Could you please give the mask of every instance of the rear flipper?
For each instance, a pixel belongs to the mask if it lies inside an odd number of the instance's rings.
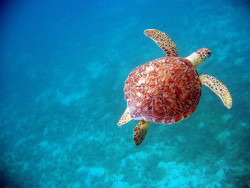
[[[202,75],[198,78],[200,78],[201,83],[207,86],[208,87],[221,98],[222,101],[227,108],[230,109],[232,105],[232,99],[231,95],[228,90],[227,87],[218,80],[215,78],[209,75]]]
[[[149,129],[149,123],[151,123],[147,121],[141,120],[134,129],[134,138],[133,138],[135,145],[140,145],[144,139],[147,133],[148,127]]]
[[[120,126],[127,123],[128,122],[133,119],[130,115],[130,110],[127,106],[127,108],[124,113],[120,119],[118,123],[118,126]]]

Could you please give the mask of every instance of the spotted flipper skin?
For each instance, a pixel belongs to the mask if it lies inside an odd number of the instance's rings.
[[[232,98],[230,93],[225,85],[220,82],[220,81],[213,77],[209,75],[202,75],[198,78],[200,78],[201,83],[207,86],[208,87],[221,98],[222,101],[227,108],[230,109],[232,105]]]
[[[144,139],[147,133],[147,131],[149,127],[149,121],[147,121],[141,120],[134,129],[134,138],[133,138],[135,145],[140,145]]]
[[[133,119],[130,115],[130,112],[129,108],[127,108],[120,119],[118,123],[118,126],[120,126],[127,123],[128,122]]]
[[[147,36],[156,42],[161,49],[165,52],[168,57],[172,56],[174,57],[178,57],[178,52],[177,48],[175,44],[170,37],[169,37],[164,33],[154,29],[149,29],[144,31],[145,35]]]

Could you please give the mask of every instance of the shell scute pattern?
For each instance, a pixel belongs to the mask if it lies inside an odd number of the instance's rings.
[[[149,121],[153,121],[157,123],[165,123],[165,124],[177,122],[189,116],[197,107],[201,93],[201,84],[195,67],[186,59],[173,57],[166,57],[157,59],[136,68],[129,75],[125,83],[125,97],[127,101],[131,116],[135,119]]]

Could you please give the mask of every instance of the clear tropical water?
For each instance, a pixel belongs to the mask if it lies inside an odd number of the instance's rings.
[[[103,1],[99,0],[89,1],[30,0],[10,1],[1,1],[0,16],[0,166],[0,187],[9,187],[136,187],[250,187],[250,128],[249,111],[250,81],[249,77],[250,65],[250,3],[246,0],[191,0],[168,1],[142,0],[135,1],[109,0]],[[207,47],[213,50],[213,56],[198,68],[199,74],[210,74],[222,81],[229,89],[233,98],[233,107],[229,110],[224,107],[221,101],[210,89],[203,87],[201,100],[195,112],[187,119],[177,124],[169,125],[158,125],[153,123],[143,143],[137,148],[132,141],[133,129],[138,121],[132,121],[120,128],[116,125],[126,106],[123,89],[127,76],[135,67],[164,55],[163,51],[142,33],[147,28],[154,28],[167,33],[177,45],[180,56],[185,57],[201,47]]]

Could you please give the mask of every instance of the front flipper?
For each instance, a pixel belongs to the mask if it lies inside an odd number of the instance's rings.
[[[120,126],[127,123],[128,122],[133,119],[130,115],[130,111],[128,107],[127,108],[118,122],[118,126]]]
[[[147,133],[148,127],[149,129],[149,123],[151,123],[147,121],[141,120],[134,129],[134,138],[133,138],[135,145],[140,145],[144,139]]]
[[[227,87],[218,80],[215,78],[209,75],[202,75],[200,76],[199,76],[201,83],[207,86],[208,87],[221,98],[222,101],[227,108],[230,109],[232,105],[232,99],[231,95],[228,90]]]
[[[178,52],[177,48],[175,44],[170,37],[169,37],[164,33],[154,29],[149,29],[144,31],[145,35],[147,36],[156,42],[160,48],[164,51],[167,56],[171,56],[176,57],[178,56]]]

